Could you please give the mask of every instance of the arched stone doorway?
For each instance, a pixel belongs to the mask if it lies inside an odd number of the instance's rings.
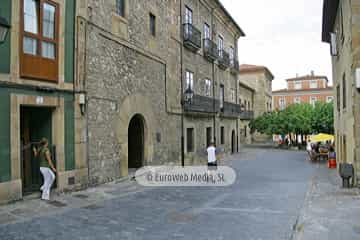
[[[232,131],[231,140],[231,153],[234,154],[236,150],[236,139],[235,130]]]
[[[133,170],[140,168],[145,165],[144,164],[144,154],[145,146],[144,148],[145,138],[145,126],[144,119],[140,114],[136,114],[131,120],[129,124],[128,131],[128,168]]]

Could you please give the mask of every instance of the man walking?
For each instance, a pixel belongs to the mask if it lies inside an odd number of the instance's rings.
[[[211,169],[217,169],[216,151],[215,144],[214,142],[213,142],[211,142],[207,149],[208,159],[208,168]]]

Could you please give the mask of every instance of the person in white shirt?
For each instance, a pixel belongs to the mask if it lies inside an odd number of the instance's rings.
[[[209,147],[207,148],[208,162],[208,167],[211,168],[212,168],[216,169],[217,166],[216,153],[215,143],[213,142],[211,142]]]

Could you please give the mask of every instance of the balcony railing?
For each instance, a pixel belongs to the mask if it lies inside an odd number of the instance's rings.
[[[218,53],[219,51],[219,56],[218,61],[219,67],[224,70],[228,68],[230,65],[230,61],[229,54],[224,50],[219,50]]]
[[[234,57],[234,59],[230,61],[230,65],[231,73],[236,74],[238,74],[240,71],[239,63]]]
[[[185,112],[189,113],[193,112],[200,113],[206,113],[210,114],[217,113],[219,109],[219,100],[213,98],[194,94],[191,103],[186,103],[184,104],[184,108]]]
[[[242,111],[240,114],[240,119],[243,120],[252,120],[254,117],[254,112],[252,111]]]
[[[198,51],[201,47],[201,32],[191,24],[189,23],[185,23],[187,24],[183,24],[183,36],[184,46],[188,48],[190,50],[195,52]]]
[[[239,117],[240,113],[241,113],[241,109],[239,104],[232,103],[228,102],[224,102],[224,105],[222,111],[221,110],[222,116],[227,117],[235,118]]]
[[[208,39],[203,39],[204,56],[210,61],[215,61],[218,57],[218,51],[217,44],[212,41],[213,40],[206,38]]]

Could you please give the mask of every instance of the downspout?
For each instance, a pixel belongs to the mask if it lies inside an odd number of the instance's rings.
[[[236,122],[236,135],[237,152],[239,152],[239,128],[238,130],[239,124],[239,117],[237,117]],[[235,91],[236,89],[235,96],[236,96],[235,103],[238,104],[238,80],[239,74],[236,75],[235,84]],[[238,46],[237,41],[239,38],[239,36],[235,36],[234,46],[235,51],[234,55],[236,56],[236,60],[238,61]]]
[[[181,92],[180,96],[181,100],[181,166],[184,166],[185,164],[185,157],[184,134],[184,113],[183,90],[183,44],[181,44],[180,51],[180,72]],[[182,36],[183,28],[183,0],[180,0],[180,39],[182,39],[183,35]]]
[[[213,125],[214,131],[213,129],[214,139],[214,143],[217,144],[216,135],[216,107],[215,102],[216,98],[215,91],[215,86],[216,82],[215,77],[215,61],[213,61],[212,64],[212,70],[213,88],[213,110],[214,114],[213,117]],[[211,36],[213,42],[214,40],[214,32],[215,34],[214,27],[214,12],[215,8],[212,8],[211,13]]]

